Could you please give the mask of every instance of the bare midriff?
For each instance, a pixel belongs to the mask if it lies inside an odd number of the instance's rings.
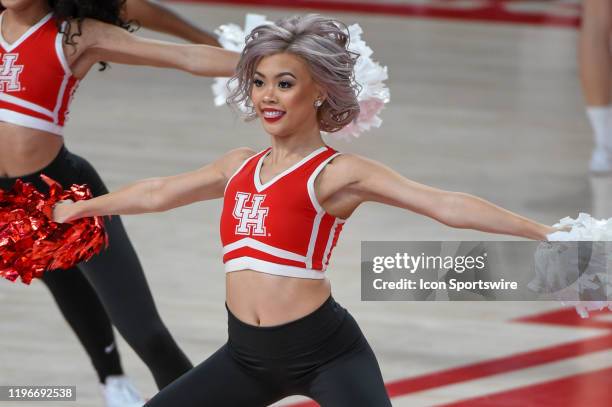
[[[47,132],[29,128],[4,122],[0,122],[0,177],[18,177],[34,173],[51,163],[57,155],[63,144],[63,137]]]
[[[238,319],[245,323],[256,326],[275,326],[299,319],[315,311],[329,296],[331,292],[331,287],[328,279],[308,279],[280,276],[249,270],[243,270],[226,273],[226,299],[228,308]]]

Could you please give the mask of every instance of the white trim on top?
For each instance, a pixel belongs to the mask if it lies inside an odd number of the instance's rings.
[[[0,43],[6,52],[10,52],[16,48],[29,37],[35,32],[43,25],[52,17],[52,11],[46,15],[40,20],[32,26],[25,32],[15,41],[11,45],[6,41],[2,34],[2,23],[4,12],[0,14]]]
[[[32,128],[55,134],[59,136],[63,136],[63,127],[41,119],[36,118],[23,114],[6,109],[0,109],[0,121],[1,121],[18,125],[25,127]]]
[[[325,250],[323,254],[322,261],[322,270],[326,270],[328,264],[327,260],[331,250],[332,246],[333,240],[335,236],[338,225],[341,224],[345,223],[345,220],[340,219],[336,218],[334,223],[330,231],[326,245]]]
[[[226,261],[224,267],[226,273],[243,270],[252,270],[269,274],[308,279],[325,279],[325,274],[321,271],[293,266],[283,265],[265,261],[249,257],[241,257]]]
[[[318,201],[315,194],[314,185],[316,178],[327,164],[341,153],[336,152],[319,164],[310,176],[307,182],[307,188],[309,197],[314,208],[317,213],[314,221],[309,244],[306,263],[307,267],[312,267],[312,263],[317,240],[318,238],[320,222],[326,213]],[[335,218],[334,228],[338,222],[344,223],[345,219]],[[324,263],[324,257],[322,261]]]
[[[303,256],[290,251],[287,251],[267,244],[249,237],[250,238],[245,238],[229,244],[223,247],[223,253],[224,255],[232,251],[245,247],[249,247],[257,250],[277,257],[300,262],[305,262],[306,258]]]
[[[59,122],[59,112],[62,106],[63,99],[66,89],[68,83],[70,78],[70,74],[66,73],[65,72],[60,88],[58,92],[55,108],[53,113],[53,117],[54,123],[58,124]]]
[[[71,70],[65,54],[63,46],[63,42],[64,34],[58,31],[55,42],[55,46],[56,54],[61,65],[64,70],[65,74],[70,75],[68,76],[73,76],[72,70]],[[63,31],[64,30],[68,22],[63,22],[61,27]]]
[[[314,219],[309,242],[305,263],[307,268],[312,268],[312,261],[317,239],[318,238],[320,223],[325,213],[324,211],[319,211]]]
[[[51,111],[39,105],[33,103],[11,95],[5,92],[0,92],[0,101],[1,101],[16,105],[33,111],[47,116],[51,119],[55,118],[54,117],[54,113]]]
[[[261,182],[260,175],[260,171],[263,164],[263,160],[271,153],[271,149],[260,158],[256,166],[254,176],[254,184],[257,191],[260,192],[276,182],[283,177],[287,175],[314,157],[327,150],[327,146],[323,146],[314,151],[295,164],[290,167],[281,173],[277,175],[267,182],[263,184]]]
[[[224,195],[230,183],[235,176],[245,167],[247,163],[255,157],[260,154],[265,150],[260,151],[260,152],[253,155],[247,158],[239,167],[230,177],[228,180],[224,189]]]
[[[315,193],[314,184],[316,178],[326,165],[332,160],[336,157],[342,153],[337,152],[323,161],[313,172],[310,176],[307,182],[307,188],[310,199],[313,206],[316,211],[319,212],[324,211],[318,200]]]

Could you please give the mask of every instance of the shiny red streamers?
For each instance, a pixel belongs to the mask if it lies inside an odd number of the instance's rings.
[[[40,278],[46,270],[66,269],[89,259],[107,246],[108,240],[101,217],[85,218],[62,224],[51,221],[54,204],[65,199],[75,201],[90,199],[93,195],[86,185],[72,185],[69,190],[64,191],[61,185],[45,175],[40,176],[49,187],[48,197],[37,191],[33,185],[18,180],[10,191],[0,190],[0,276],[13,281],[20,277],[23,283],[29,284],[33,278]]]

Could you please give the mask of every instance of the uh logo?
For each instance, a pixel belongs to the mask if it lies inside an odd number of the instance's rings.
[[[0,92],[12,92],[21,90],[21,85],[19,81],[19,76],[23,69],[23,65],[14,65],[19,55],[15,53],[5,53],[2,57],[2,65],[0,68]]]
[[[255,194],[251,197],[251,193],[237,192],[235,198],[236,202],[233,212],[233,217],[239,221],[237,227],[236,225],[235,234],[242,235],[266,236],[265,219],[268,214],[269,208],[261,206],[267,195],[261,194]]]

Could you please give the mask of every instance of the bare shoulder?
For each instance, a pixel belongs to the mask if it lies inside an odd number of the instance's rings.
[[[76,60],[81,55],[96,45],[98,38],[105,36],[105,30],[112,25],[90,18],[78,19],[74,18],[66,19],[63,29],[65,36],[68,41],[64,40],[64,47],[70,60]]]
[[[358,168],[364,166],[369,166],[376,165],[377,162],[369,158],[360,155],[349,153],[341,153],[332,161],[344,169],[354,168]]]
[[[80,29],[81,28],[83,34],[92,34],[97,35],[106,33],[110,30],[113,31],[117,31],[121,30],[124,31],[126,30],[116,25],[101,21],[96,19],[90,18],[84,18],[81,21]],[[71,21],[74,26],[78,25],[78,20],[74,19]]]
[[[70,30],[71,34],[76,34],[80,36],[87,47],[105,46],[104,44],[120,40],[127,36],[131,38],[129,31],[122,27],[105,22],[90,18],[85,18],[81,20],[73,19],[70,22]]]
[[[247,147],[241,147],[239,148],[233,149],[227,152],[222,156],[215,162],[218,167],[227,178],[231,177],[236,170],[249,158],[257,153],[252,149]]]
[[[90,69],[98,60],[91,51],[92,46],[95,42],[94,26],[102,23],[96,20],[87,18],[82,20],[72,18],[66,20],[62,25],[61,30],[63,34],[62,43],[64,54],[74,76],[80,79],[84,78],[87,73]]]
[[[227,152],[224,156],[228,159],[242,163],[247,159],[256,154],[257,152],[252,149],[248,147],[238,147],[240,148],[233,149]]]
[[[92,18],[85,18],[81,20],[73,18],[67,20],[67,35],[77,43],[81,40],[88,42],[93,41],[104,29],[108,24]]]
[[[366,173],[370,170],[375,163],[374,161],[358,155],[349,153],[342,153],[333,159],[323,170],[320,177],[324,183],[327,179],[337,180],[334,183],[350,184],[356,182]]]

